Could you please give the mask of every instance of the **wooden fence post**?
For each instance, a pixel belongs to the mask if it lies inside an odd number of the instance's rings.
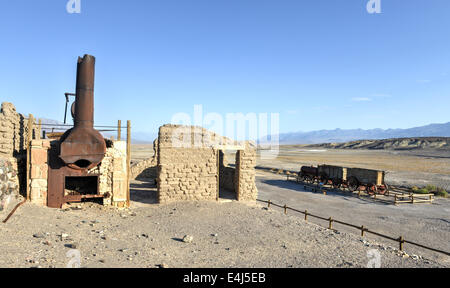
[[[365,230],[364,226],[363,225],[361,228],[361,235],[363,238]]]
[[[131,167],[130,169],[131,161],[131,122],[129,119],[127,122],[127,167],[127,206],[130,207],[130,193]]]
[[[400,236],[399,241],[399,247],[400,251],[404,251],[403,250],[404,239],[403,236]]]
[[[284,208],[284,214],[287,215],[287,205],[285,205]]]
[[[217,185],[216,192],[216,201],[219,201],[220,199],[220,150],[217,150],[216,153],[216,167],[217,171],[216,178],[216,187]]]
[[[305,221],[308,221],[308,212],[309,211],[305,210]]]
[[[38,131],[36,136],[38,140],[39,138],[39,140],[41,139],[42,123],[42,119],[39,119],[38,126]]]
[[[332,224],[333,220],[331,216],[329,219],[329,229],[332,230]]]
[[[269,200],[268,203],[268,208],[270,208],[271,202],[271,200]]]
[[[121,141],[121,120],[118,120],[118,125],[117,136],[117,140],[120,141]]]

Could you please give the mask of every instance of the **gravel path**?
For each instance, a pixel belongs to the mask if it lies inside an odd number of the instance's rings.
[[[7,224],[0,224],[0,267],[66,267],[69,259],[65,254],[73,248],[81,252],[81,267],[285,267],[366,267],[369,260],[367,254],[371,249],[375,249],[381,253],[381,267],[442,267],[448,264],[420,258],[415,259],[403,255],[388,245],[380,245],[354,235],[345,233],[337,233],[304,221],[298,217],[289,215],[254,204],[205,202],[197,203],[190,202],[164,205],[148,204],[144,196],[150,196],[155,192],[150,189],[138,191],[139,196],[134,195],[133,209],[121,211],[91,203],[73,205],[65,210],[44,208],[26,204],[20,208]],[[192,236],[192,240],[184,235]],[[2,220],[5,213],[1,213]]]

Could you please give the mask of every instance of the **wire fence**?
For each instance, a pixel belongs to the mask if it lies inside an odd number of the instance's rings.
[[[272,206],[278,207],[284,209],[284,212],[287,216],[287,211],[290,210],[304,215],[305,221],[308,221],[308,217],[314,218],[328,222],[328,229],[333,230],[338,230],[333,228],[334,223],[340,224],[349,227],[354,228],[360,231],[362,237],[366,233],[375,235],[398,243],[400,252],[404,250],[404,243],[410,244],[424,249],[450,256],[450,252],[448,252],[438,249],[427,246],[422,244],[407,240],[402,236],[397,238],[390,236],[371,230],[364,226],[360,226],[349,223],[335,219],[332,217],[327,218],[309,213],[307,209],[303,211],[293,208],[286,205],[282,205],[275,203],[270,200],[265,200],[257,199],[256,201],[268,204],[268,209]]]
[[[37,119],[30,115],[32,117],[26,117],[25,120],[29,122],[28,125],[29,128],[36,129],[38,136],[44,138],[49,134],[56,133],[61,133],[61,134],[74,127],[75,126],[70,124],[54,123],[42,123],[42,119]],[[121,140],[122,131],[127,131],[128,126],[121,126],[121,120],[119,120],[117,125],[94,125],[94,128],[100,132],[117,132],[117,140]]]

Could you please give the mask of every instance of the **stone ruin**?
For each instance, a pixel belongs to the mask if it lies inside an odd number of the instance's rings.
[[[218,200],[221,186],[234,194],[234,199],[240,201],[254,201],[257,197],[257,190],[255,182],[256,148],[251,142],[236,142],[200,127],[173,125],[165,125],[160,128],[156,148],[157,176],[158,199],[159,203],[182,201]],[[236,158],[235,167],[226,167],[223,160],[225,150],[236,150]]]
[[[20,200],[20,190],[25,187],[26,141],[28,133],[25,117],[17,112],[13,104],[5,102],[1,104],[0,117],[0,211],[7,208],[8,205],[11,201]]]
[[[159,203],[183,201],[219,200],[221,188],[232,193],[235,200],[242,201],[254,201],[258,197],[255,182],[256,146],[249,142],[237,142],[200,127],[175,125],[160,126],[158,138],[154,142],[154,156],[147,160],[136,163],[131,167],[130,178],[153,178],[157,184],[157,199]],[[2,103],[0,114],[0,211],[13,199],[20,200],[27,196],[32,203],[44,206],[48,205],[49,175],[49,152],[58,140],[40,139],[39,131],[33,128],[28,165],[27,161],[26,138],[28,140],[27,119],[16,111],[12,103]],[[123,207],[127,205],[128,181],[126,155],[126,142],[105,140],[108,146],[104,160],[96,167],[88,171],[88,174],[98,175],[98,187],[96,193],[101,197],[103,204]],[[234,166],[227,166],[225,162],[224,151],[236,151]],[[69,189],[65,193],[74,193]]]

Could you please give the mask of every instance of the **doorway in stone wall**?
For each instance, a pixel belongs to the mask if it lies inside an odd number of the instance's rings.
[[[238,155],[237,150],[218,150],[218,164],[218,201],[229,201],[238,200],[237,189],[238,178],[237,159]]]

